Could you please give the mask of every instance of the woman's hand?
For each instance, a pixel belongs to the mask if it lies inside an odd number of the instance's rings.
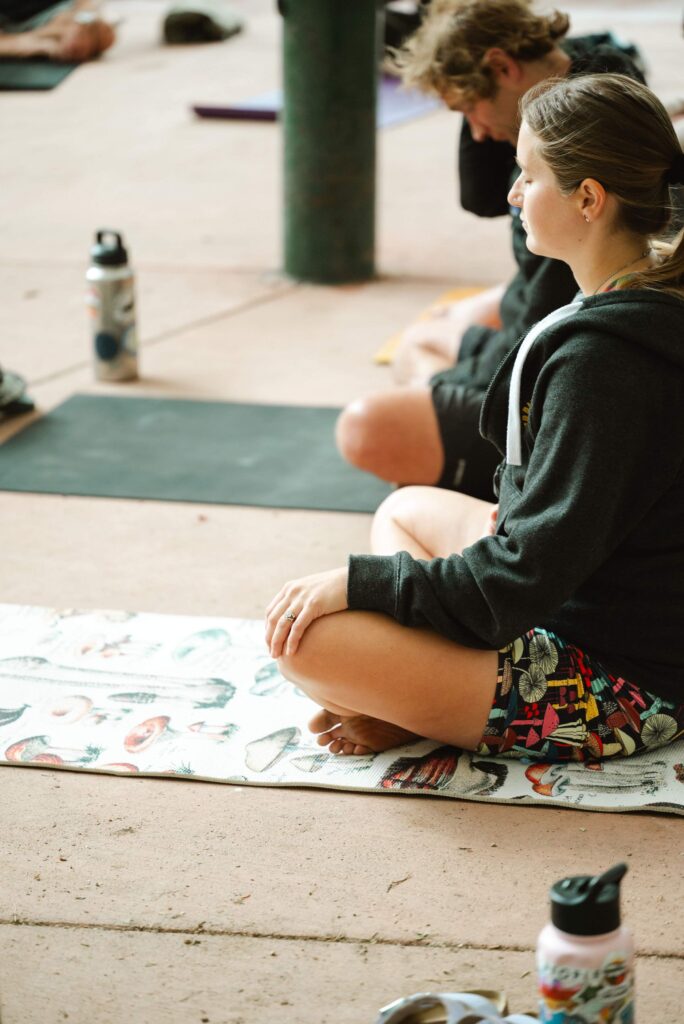
[[[346,567],[308,576],[285,584],[270,603],[266,611],[266,641],[272,658],[278,658],[283,654],[292,655],[296,652],[305,629],[317,618],[347,609],[347,591],[348,571]]]
[[[452,362],[456,361],[463,332],[463,324],[457,319],[451,316],[446,311],[440,312],[436,309],[435,313],[412,324],[403,331],[401,338],[402,347],[416,347],[435,352]]]

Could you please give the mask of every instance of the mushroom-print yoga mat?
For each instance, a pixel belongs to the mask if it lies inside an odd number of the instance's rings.
[[[684,814],[684,740],[634,756],[597,765],[529,763],[467,753],[426,740],[377,755],[336,758],[317,745],[305,726],[314,709],[307,697],[282,678],[264,646],[262,621],[0,605],[0,763],[110,773],[121,775],[179,777],[241,785],[300,786],[546,805],[602,811],[654,811]]]
[[[0,447],[0,490],[109,497],[372,513],[390,491],[389,485],[345,463],[335,447],[334,426],[340,410],[332,408],[78,394],[31,423]]]

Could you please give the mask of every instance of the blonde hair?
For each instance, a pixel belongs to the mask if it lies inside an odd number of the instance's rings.
[[[517,61],[532,61],[547,55],[568,31],[569,17],[556,11],[547,17],[535,15],[531,9],[531,0],[434,0],[421,26],[392,58],[405,84],[441,94],[447,90],[461,90],[465,103],[492,97],[497,93],[497,84],[492,70],[484,57],[493,46],[499,48]]]
[[[603,73],[542,82],[528,91],[520,101],[520,115],[536,137],[537,152],[553,172],[563,194],[570,195],[586,177],[595,179],[618,200],[620,227],[650,240],[661,258],[657,265],[629,276],[622,287],[656,288],[681,295],[684,288],[684,230],[670,243],[662,241],[671,222],[673,210],[670,189],[684,183],[684,157],[671,121],[663,105],[647,87],[627,76]]]

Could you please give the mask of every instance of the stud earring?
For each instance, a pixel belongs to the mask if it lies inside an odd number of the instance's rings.
[[[584,218],[585,222],[589,223],[589,219],[587,215],[585,214],[584,213]]]

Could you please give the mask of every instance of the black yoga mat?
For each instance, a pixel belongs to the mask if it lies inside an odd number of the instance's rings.
[[[346,464],[335,449],[334,430],[338,409],[87,395],[75,395],[0,446],[0,490],[29,492],[361,512],[372,512],[389,492],[390,486]]]
[[[53,88],[57,85],[79,65],[75,63],[56,62],[43,59],[26,59],[0,58],[0,90],[48,90]]]

